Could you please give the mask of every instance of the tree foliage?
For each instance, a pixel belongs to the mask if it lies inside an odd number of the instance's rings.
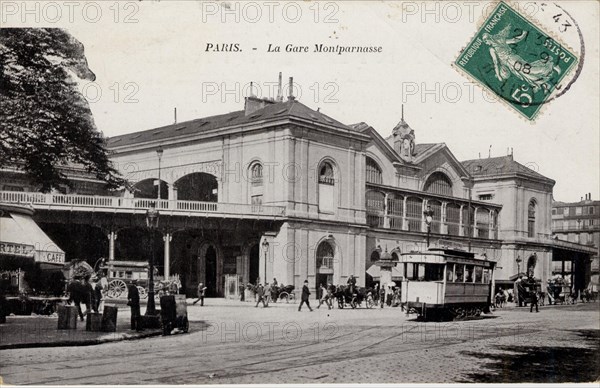
[[[63,29],[15,28],[1,28],[0,36],[0,167],[19,166],[27,173],[33,183],[40,185],[43,192],[64,184],[69,185],[62,168],[68,165],[81,166],[112,188],[120,187],[125,183],[109,160],[104,136],[97,130],[88,102],[78,89],[78,81],[95,81],[95,76],[88,66],[83,45]]]

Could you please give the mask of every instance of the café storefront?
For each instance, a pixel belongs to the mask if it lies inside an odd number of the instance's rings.
[[[45,286],[53,286],[55,282],[50,275],[59,272],[63,267],[65,260],[65,254],[45,233],[35,222],[32,217],[34,213],[33,209],[24,205],[16,205],[0,204],[0,285],[2,293],[6,295],[28,293],[28,294],[43,293],[47,291]]]

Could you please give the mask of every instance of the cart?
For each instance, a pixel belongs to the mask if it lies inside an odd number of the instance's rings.
[[[185,333],[189,332],[189,325],[185,295],[164,295],[160,297],[161,315],[161,323],[164,336],[172,334],[173,330],[177,329]]]
[[[149,267],[147,262],[143,261],[108,261],[105,265],[100,267],[100,270],[105,271],[108,282],[108,289],[105,294],[110,298],[127,298],[128,287],[133,280],[137,280],[137,286],[141,299],[146,299],[148,296],[148,290],[149,282],[148,275]],[[173,275],[166,281],[162,276],[158,276],[158,270],[154,267],[154,282],[155,298],[159,298],[165,294],[177,294],[180,286],[180,281],[178,275]]]

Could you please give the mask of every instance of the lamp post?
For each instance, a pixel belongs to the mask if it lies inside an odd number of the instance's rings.
[[[148,299],[146,311],[145,315],[147,316],[156,314],[155,302],[154,297],[154,271],[155,251],[153,241],[154,231],[158,226],[159,217],[159,213],[154,207],[150,207],[146,213],[146,224],[151,232],[151,245],[152,253],[149,265],[148,295]]]
[[[432,207],[428,205],[426,210],[423,213],[425,217],[425,221],[427,226],[427,248],[429,247],[430,243],[430,238],[431,224],[433,220],[434,211],[430,208]]]
[[[264,253],[264,276],[263,283],[266,283],[267,275],[267,253],[269,248],[269,244],[268,241],[264,240],[262,244],[263,249]]]
[[[159,204],[158,207],[160,207],[161,193],[161,161],[163,153],[164,152],[162,146],[159,146],[156,150],[157,155],[158,159],[158,200]]]
[[[520,275],[520,264],[522,261],[522,260],[519,255],[518,255],[516,259],[516,261],[518,269],[517,274],[517,279]]]

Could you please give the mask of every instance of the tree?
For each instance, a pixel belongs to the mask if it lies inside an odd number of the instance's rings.
[[[70,185],[61,167],[69,165],[81,166],[98,179],[106,182],[109,189],[122,186],[126,183],[113,166],[108,157],[105,138],[97,129],[88,103],[78,89],[78,82],[82,80],[95,81],[95,75],[88,67],[83,45],[63,29],[16,28],[1,28],[0,36],[0,167],[19,166],[44,193],[63,184]]]

